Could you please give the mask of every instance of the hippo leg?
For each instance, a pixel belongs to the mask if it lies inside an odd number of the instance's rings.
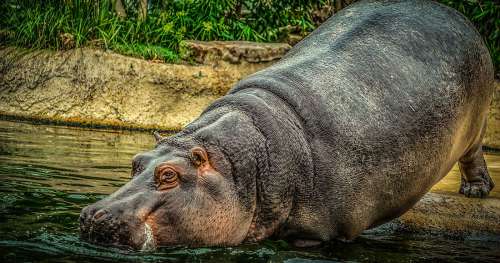
[[[485,198],[489,193],[494,186],[494,183],[489,175],[484,157],[483,156],[482,145],[483,144],[479,143],[466,153],[459,161],[459,166],[461,173],[461,184],[460,188],[459,193],[463,194],[467,197],[480,198]]]

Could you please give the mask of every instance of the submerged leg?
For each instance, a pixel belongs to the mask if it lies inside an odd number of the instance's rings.
[[[460,188],[459,193],[463,194],[468,197],[481,198],[485,198],[494,187],[494,183],[489,175],[486,163],[484,159],[483,152],[481,148],[481,143],[479,143],[466,153],[459,161],[459,166],[461,173],[461,184]]]

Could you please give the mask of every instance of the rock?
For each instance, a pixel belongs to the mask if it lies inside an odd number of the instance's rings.
[[[286,39],[286,42],[291,45],[293,46],[294,45],[301,41],[304,38],[300,35],[294,34],[289,34]]]
[[[66,50],[74,48],[76,44],[74,39],[74,35],[73,35],[69,33],[63,33],[59,35],[60,41],[61,39],[62,48]]]
[[[189,51],[188,50],[187,59],[191,58],[199,63],[206,64],[221,61],[225,61],[236,64],[244,61],[252,63],[269,62],[279,59],[292,47],[285,43],[259,43],[243,41],[213,41],[209,42],[197,41],[186,41],[185,44]]]
[[[250,63],[243,59],[237,65],[222,61],[208,65],[171,64],[158,63],[120,55],[113,52],[87,48],[56,52],[45,50],[32,52],[16,48],[0,48],[0,115],[22,118],[96,126],[104,126],[149,129],[177,130],[197,117],[206,106],[222,95],[240,79],[258,70],[268,66],[271,62]],[[279,55],[275,54],[266,57],[262,51],[262,61]]]
[[[454,236],[465,236],[485,233],[496,235],[500,235],[500,201],[498,198],[473,199],[457,195],[431,193],[425,195],[413,208],[397,219],[393,222],[399,225],[398,227],[405,231],[416,232],[443,233]]]

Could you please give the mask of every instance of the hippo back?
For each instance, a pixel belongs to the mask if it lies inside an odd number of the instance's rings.
[[[331,203],[331,213],[347,215],[335,223],[341,225],[356,222],[361,229],[398,215],[410,207],[447,173],[468,148],[482,127],[482,122],[487,111],[493,89],[493,68],[489,54],[480,36],[471,24],[458,12],[432,1],[360,1],[336,14],[298,44],[280,61],[240,82],[229,93],[234,94],[250,88],[262,89],[273,93],[289,105],[300,119],[307,139],[313,151],[315,186],[322,189],[308,189],[319,193],[309,209],[322,209],[319,204]],[[327,193],[334,193],[337,197],[334,201]]]

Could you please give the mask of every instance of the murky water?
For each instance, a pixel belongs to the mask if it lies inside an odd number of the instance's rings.
[[[334,242],[315,249],[295,249],[283,241],[266,241],[262,243],[229,248],[165,249],[150,253],[126,251],[93,245],[80,241],[78,235],[78,216],[82,207],[97,200],[110,193],[129,180],[131,158],[136,153],[153,148],[153,138],[150,134],[85,129],[0,121],[0,262],[40,261],[61,262],[121,262],[130,261],[153,262],[334,262],[342,261],[361,262],[410,262],[433,261],[458,262],[500,262],[500,242],[479,237],[453,240],[442,237],[399,233],[383,228],[366,233],[351,243]],[[489,155],[486,159],[500,189],[500,155]],[[437,187],[438,191],[456,191],[458,186],[458,174],[452,174]],[[498,190],[494,198],[500,197]]]

